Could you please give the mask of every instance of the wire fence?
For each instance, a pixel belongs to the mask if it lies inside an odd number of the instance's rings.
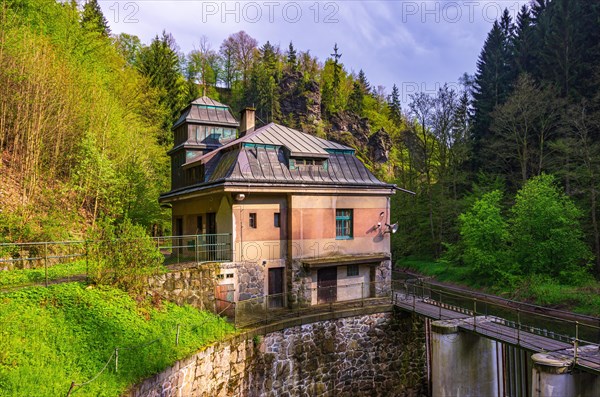
[[[15,243],[0,243],[0,290],[9,290],[38,285],[48,285],[61,282],[80,281],[87,279],[93,269],[97,268],[101,259],[99,254],[101,250],[117,252],[124,252],[129,248],[137,246],[142,239],[117,239],[110,241],[96,241],[92,240],[49,242]],[[208,262],[226,262],[232,260],[232,241],[231,234],[207,234],[203,235],[168,236],[147,238],[160,254],[162,258],[161,264],[166,266]]]

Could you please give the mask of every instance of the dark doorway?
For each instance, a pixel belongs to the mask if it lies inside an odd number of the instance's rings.
[[[269,296],[268,303],[268,307],[271,308],[283,307],[283,272],[284,268],[270,268],[268,272],[268,292]]]
[[[327,267],[318,270],[317,278],[318,284],[318,291],[317,295],[319,304],[324,303],[335,302],[337,299],[337,267]]]
[[[216,213],[207,213],[206,216],[206,220],[207,234],[215,234],[217,233],[216,220]]]
[[[206,234],[207,232],[206,241],[206,252],[207,260],[210,261],[217,260],[217,247],[216,224],[216,213],[206,213]]]
[[[201,216],[197,216],[196,234],[202,234],[203,226],[203,217]]]

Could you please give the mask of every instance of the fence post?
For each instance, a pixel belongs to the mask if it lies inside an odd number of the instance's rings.
[[[577,362],[578,354],[578,348],[579,330],[579,322],[577,321],[575,322],[576,326],[576,333],[574,343],[574,366]]]
[[[180,345],[179,344],[180,328],[180,324],[177,324],[176,339],[176,346]]]
[[[66,395],[66,397],[70,397],[71,393],[75,386],[75,382],[73,381],[72,381],[69,389]]]
[[[88,245],[88,241],[87,239],[84,241],[85,255],[86,273],[86,278],[88,282],[89,280],[89,256]]]
[[[364,282],[365,281],[361,282],[361,307],[364,307]]]
[[[47,243],[44,243],[44,259],[45,277],[45,286],[48,287],[48,262],[47,264],[48,258],[48,250]]]
[[[476,325],[477,307],[477,300],[475,297],[473,303],[474,304],[473,317],[473,321],[474,331],[476,331]]]
[[[442,317],[442,293],[440,289],[439,294],[439,318],[441,321]]]
[[[517,346],[521,345],[520,344],[520,330],[521,326],[520,319],[520,310],[517,306]]]

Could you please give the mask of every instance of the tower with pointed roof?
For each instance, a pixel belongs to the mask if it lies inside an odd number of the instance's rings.
[[[181,166],[191,158],[211,151],[236,139],[239,123],[233,116],[229,107],[205,96],[192,101],[183,111],[173,127],[174,141],[174,147],[167,153],[171,156],[172,184],[172,190],[186,185],[186,177]]]

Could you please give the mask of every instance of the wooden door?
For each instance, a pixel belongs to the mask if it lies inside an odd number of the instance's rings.
[[[337,299],[337,267],[327,267],[318,270],[317,278],[318,284],[317,295],[319,304],[324,303],[335,302]]]
[[[228,316],[232,316],[235,311],[235,309],[233,305],[235,288],[234,284],[222,284],[216,286],[216,307],[217,313],[223,314]]]
[[[270,268],[268,272],[268,284],[269,306],[271,308],[279,307],[283,307],[283,291],[283,268]]]

